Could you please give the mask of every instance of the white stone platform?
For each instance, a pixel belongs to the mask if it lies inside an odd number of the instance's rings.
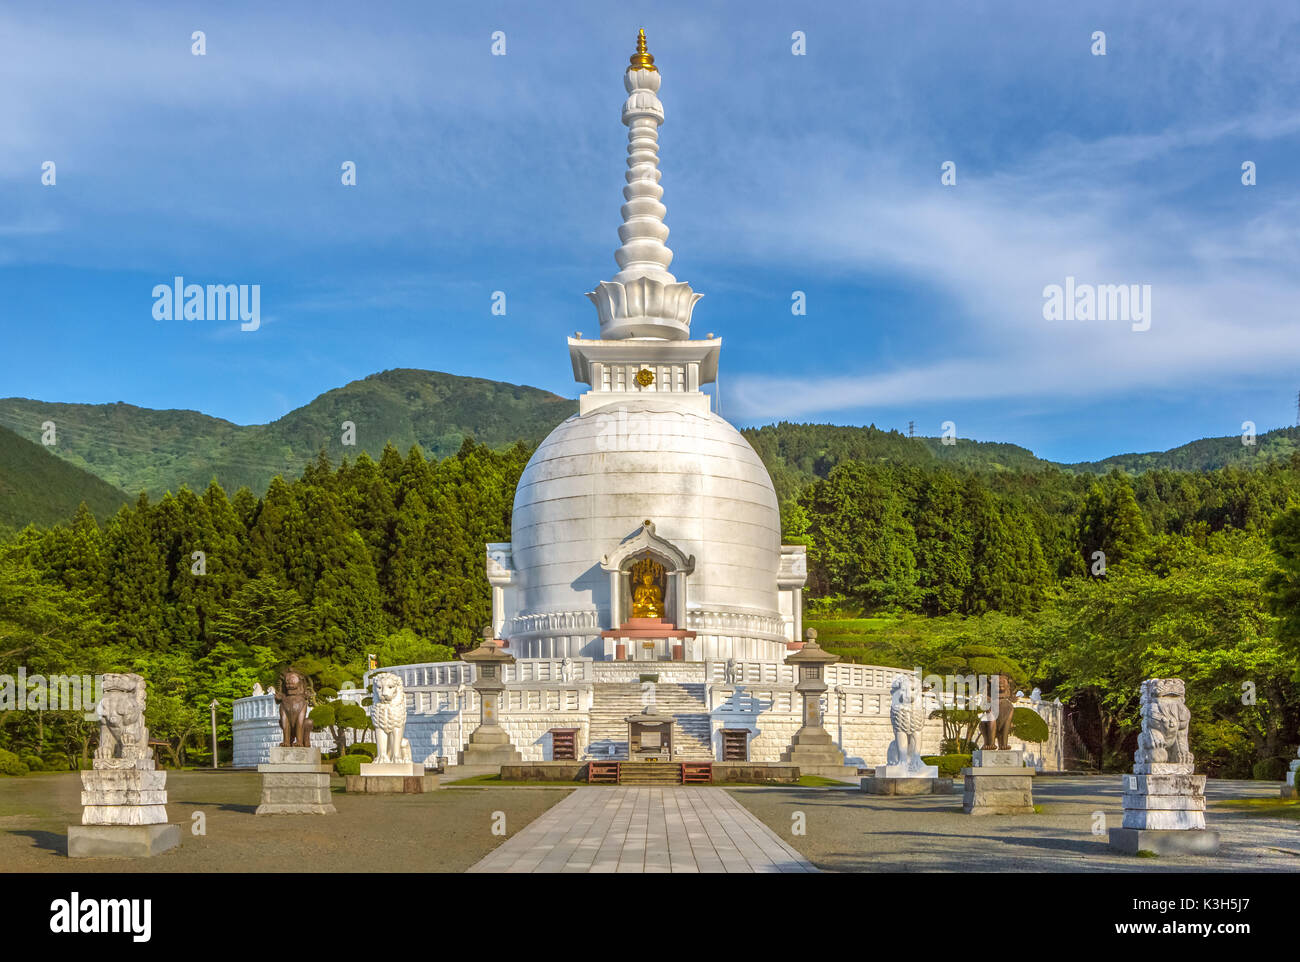
[[[660,873],[739,873],[762,872],[793,873],[816,872],[816,868],[723,790],[717,788],[595,787],[578,789],[468,870],[477,873],[587,872]]]

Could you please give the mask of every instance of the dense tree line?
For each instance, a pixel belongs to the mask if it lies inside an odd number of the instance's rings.
[[[382,664],[444,659],[471,645],[490,616],[490,591],[483,569],[483,543],[508,539],[513,492],[529,452],[520,445],[500,453],[467,440],[455,456],[430,462],[416,446],[404,457],[389,445],[377,463],[364,454],[335,468],[323,455],[291,483],[276,476],[260,499],[243,487],[231,497],[214,480],[201,495],[184,488],[153,503],[145,494],[101,527],[84,505],[69,523],[42,530],[30,526],[5,546],[0,561],[0,673],[93,673],[134,669],[150,679],[150,728],[175,743],[178,761],[203,732],[208,701],[247,696],[254,682],[270,684],[283,664],[302,666],[326,689],[361,679],[367,654],[378,653]],[[43,713],[0,712],[0,747],[12,741],[49,751]],[[57,748],[80,755],[82,728],[67,714],[48,719],[68,728]]]
[[[1187,677],[1197,715],[1197,745],[1240,766],[1286,754],[1300,716],[1294,678],[1300,647],[1300,509],[1286,510],[1299,489],[1300,459],[1250,470],[1232,467],[1205,473],[1166,471],[1099,477],[1034,466],[996,471],[931,460],[846,460],[792,489],[782,506],[784,537],[808,545],[810,611],[886,616],[907,627],[872,640],[871,660],[928,665],[976,643],[1020,660],[1036,684],[1068,701],[1097,760],[1116,765],[1133,737],[1137,680],[1158,671]],[[260,497],[244,487],[230,495],[215,481],[199,494],[185,488],[154,501],[143,495],[101,526],[84,506],[68,523],[24,530],[0,546],[0,673],[138,671],[150,679],[150,729],[171,746],[175,762],[191,759],[206,730],[208,702],[241,697],[290,662],[306,669],[325,690],[360,679],[368,652],[387,664],[446,658],[470,646],[489,617],[491,593],[483,571],[484,542],[508,540],[514,490],[530,451],[521,445],[499,452],[467,440],[456,455],[432,461],[415,446],[405,456],[389,445],[377,461],[364,454],[335,466],[322,454],[294,481],[275,477]],[[95,728],[72,713],[0,712],[0,745],[38,754],[84,755]],[[1247,681],[1258,698],[1245,706],[1238,692]]]

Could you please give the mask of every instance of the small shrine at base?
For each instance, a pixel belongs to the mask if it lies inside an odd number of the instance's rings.
[[[653,705],[648,705],[642,712],[627,716],[629,749],[628,756],[630,761],[673,761],[673,728],[675,721],[672,715],[659,713]]]

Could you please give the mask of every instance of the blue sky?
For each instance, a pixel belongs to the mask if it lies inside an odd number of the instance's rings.
[[[1300,381],[1300,98],[1300,9],[1293,5],[961,3],[659,4],[640,18],[610,3],[65,3],[0,9],[0,396],[190,408],[245,424],[271,421],[329,389],[389,367],[419,367],[522,383],[576,397],[563,337],[599,327],[584,292],[613,275],[625,157],[621,75],[641,25],[663,74],[661,160],[674,273],[703,293],[692,327],[723,336],[722,413],[741,425],[785,419],[896,427],[933,435],[950,419],[962,437],[1016,442],[1058,461],[1169,447],[1197,438],[1293,424]],[[179,274],[194,283],[261,284],[262,329],[246,333],[230,322],[153,320],[151,289]],[[1136,333],[1123,321],[1044,321],[1043,288],[1069,276],[1082,283],[1152,285],[1151,330]],[[356,162],[358,186],[341,186],[340,164]],[[808,315],[791,315],[792,291],[806,292]],[[192,31],[205,31],[207,55],[191,55]],[[956,163],[957,186],[939,183],[944,161]],[[56,162],[57,185],[41,185],[41,164]],[[1241,185],[1242,162],[1255,162],[1258,184]],[[507,293],[506,316],[490,313],[495,290]],[[506,32],[506,56],[490,54],[495,30]],[[1095,30],[1106,32],[1106,56],[1090,54]],[[807,55],[791,54],[793,31],[805,32]]]

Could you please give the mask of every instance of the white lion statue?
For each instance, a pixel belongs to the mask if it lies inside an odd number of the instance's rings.
[[[926,714],[917,691],[917,679],[911,674],[898,674],[891,683],[890,710],[890,720],[894,733],[894,740],[888,748],[887,761],[889,765],[906,765],[909,771],[922,771],[926,766],[920,755],[919,739],[926,720]]]
[[[407,699],[403,684],[398,676],[391,672],[380,672],[372,677],[373,697],[371,716],[376,735],[377,763],[412,763],[410,743],[404,736],[407,718]]]

